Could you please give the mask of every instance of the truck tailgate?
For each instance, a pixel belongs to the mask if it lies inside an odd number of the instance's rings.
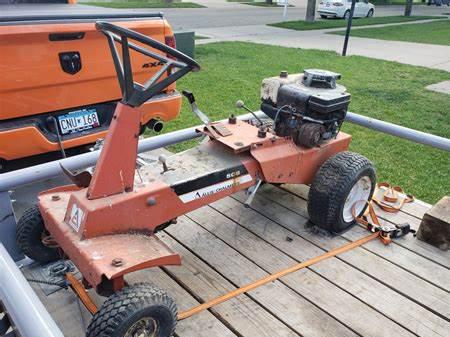
[[[107,41],[104,35],[95,29],[95,22],[68,22],[66,23],[50,23],[6,25],[0,27],[0,120],[15,118],[102,102],[117,100],[121,95]],[[165,30],[170,29],[163,18],[156,17],[143,20],[123,20],[114,23],[132,29],[165,43]],[[160,68],[153,59],[132,51],[131,56],[136,81],[141,82]]]

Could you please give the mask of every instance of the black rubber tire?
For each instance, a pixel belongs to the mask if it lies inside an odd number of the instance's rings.
[[[94,315],[87,329],[86,337],[123,337],[132,326],[141,319],[145,317],[150,317],[156,321],[158,329],[155,337],[168,337],[172,336],[175,330],[177,321],[177,306],[171,297],[164,291],[148,283],[139,283],[126,287],[109,297]]]
[[[329,17],[326,15],[322,15],[321,13],[320,17],[323,19],[327,19]]]
[[[45,263],[57,260],[61,258],[61,252],[59,248],[46,246],[42,241],[42,235],[45,231],[44,223],[40,212],[38,206],[34,206],[28,209],[27,209],[19,220],[17,224],[16,240],[17,244],[24,254],[30,258],[36,261]]]
[[[372,9],[370,9],[367,14],[366,17],[369,17],[367,18],[372,17],[373,17],[374,13],[374,10]]]
[[[308,211],[311,223],[332,233],[339,233],[349,228],[356,223],[355,219],[349,222],[344,221],[343,213],[345,202],[352,188],[362,177],[367,176],[371,182],[370,200],[373,194],[376,183],[376,174],[372,163],[365,157],[359,154],[345,151],[347,152],[341,152],[328,159],[320,168],[316,174],[309,190],[308,205]],[[362,215],[368,205],[366,205],[358,216]]]
[[[350,11],[348,10],[344,13],[343,18],[343,19],[348,20],[350,16]]]

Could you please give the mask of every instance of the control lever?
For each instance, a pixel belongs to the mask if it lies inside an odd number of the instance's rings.
[[[249,208],[254,198],[254,197],[262,182],[262,180],[261,179],[257,179],[257,183],[253,186],[249,188],[248,187],[248,192],[250,192],[250,194],[246,201],[244,202],[244,206],[247,208]]]
[[[236,107],[238,108],[242,108],[251,113],[256,119],[259,122],[260,126],[263,126],[263,122],[261,120],[252,110],[248,108],[242,100],[238,100],[236,103]]]
[[[191,106],[192,110],[197,117],[201,120],[203,124],[207,125],[210,124],[210,120],[209,119],[198,107],[193,93],[189,91],[185,90],[183,90],[182,93],[188,100]]]

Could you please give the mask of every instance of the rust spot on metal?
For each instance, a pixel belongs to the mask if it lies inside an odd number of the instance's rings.
[[[121,267],[123,264],[123,260],[120,258],[114,258],[111,263],[114,267]]]

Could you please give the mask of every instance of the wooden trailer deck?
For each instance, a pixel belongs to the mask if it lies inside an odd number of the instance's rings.
[[[450,253],[441,251],[408,235],[386,246],[377,240],[336,257],[295,273],[178,323],[176,335],[182,337],[288,337],[302,336],[307,337],[413,337],[450,337]],[[280,186],[264,185],[257,194],[250,209],[243,206],[245,196],[240,193],[188,214],[160,235],[161,239],[183,256],[182,267],[171,267],[138,272],[127,278],[129,282],[150,281],[170,292],[182,311],[287,267],[369,234],[364,228],[356,227],[339,236],[333,237],[306,229],[307,217],[306,204],[307,186]],[[64,333],[66,337],[82,337],[91,317],[70,291],[61,290],[46,297],[37,285],[33,285]],[[404,206],[400,213],[391,214],[376,210],[383,221],[398,223],[408,222],[416,229],[424,212],[431,206],[419,201]]]

